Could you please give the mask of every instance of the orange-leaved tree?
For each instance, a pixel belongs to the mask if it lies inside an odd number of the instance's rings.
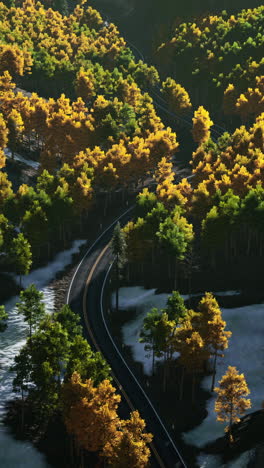
[[[74,372],[69,382],[65,383],[62,388],[62,396],[64,419],[66,426],[68,432],[73,435],[77,445],[81,448],[93,452],[97,452],[102,450],[107,441],[111,441],[115,435],[118,421],[117,409],[121,398],[116,392],[115,389],[107,379],[102,382],[95,388],[91,379],[82,382],[79,374]]]
[[[196,327],[203,339],[207,350],[208,350],[209,355],[214,357],[213,372],[212,385],[211,392],[214,388],[216,369],[216,365],[217,357],[223,357],[223,350],[228,347],[228,340],[232,334],[230,331],[225,331],[226,322],[222,318],[221,310],[215,298],[212,293],[206,292],[204,296],[201,300],[198,307],[200,313],[195,317]]]
[[[240,421],[240,416],[244,414],[246,410],[251,407],[251,400],[244,398],[250,393],[245,379],[244,374],[239,374],[236,367],[229,366],[226,373],[219,382],[219,387],[215,388],[215,390],[218,394],[215,404],[215,411],[217,414],[217,420],[222,422],[227,421],[229,426],[225,429],[229,434],[229,439],[231,443],[233,440],[231,429],[233,423]]]
[[[147,445],[151,442],[153,438],[152,434],[144,432],[146,424],[137,411],[133,411],[130,416],[130,420],[121,420],[120,430],[116,432],[115,437],[109,440],[106,444],[103,450],[103,454],[107,459],[110,465],[115,468],[121,468],[125,467],[130,468],[143,468],[149,465],[150,450]]]

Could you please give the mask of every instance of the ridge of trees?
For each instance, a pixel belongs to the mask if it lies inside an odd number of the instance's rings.
[[[262,51],[263,47],[264,7],[260,7],[244,9],[236,14],[229,15],[224,11],[218,15],[207,15],[192,21],[181,23],[176,27],[168,41],[160,45],[158,49],[157,61],[167,73],[173,77],[177,75],[177,79],[187,87],[191,94],[193,102],[205,105],[211,110],[221,107],[223,100],[223,93],[229,84],[233,84],[238,95],[245,92],[248,87],[252,87],[253,80],[258,76],[262,76],[264,64]]]

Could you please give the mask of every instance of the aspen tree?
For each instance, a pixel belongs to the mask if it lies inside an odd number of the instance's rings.
[[[176,83],[173,79],[168,77],[162,84],[162,91],[168,104],[171,109],[177,113],[185,112],[191,109],[192,105],[189,96],[187,92],[180,84]]]
[[[228,425],[225,430],[229,435],[230,442],[233,442],[232,431],[232,424],[240,421],[240,417],[245,413],[245,411],[251,407],[251,400],[244,398],[250,393],[245,379],[244,374],[239,374],[236,367],[229,366],[226,373],[219,382],[219,387],[214,388],[218,395],[215,404],[215,411],[217,414],[217,420],[221,422],[227,421]]]
[[[196,141],[199,145],[201,144],[209,139],[210,135],[210,128],[213,124],[212,120],[210,118],[208,111],[202,106],[200,106],[194,113],[193,124],[193,128],[192,132],[195,143]]]
[[[107,442],[112,439],[115,435],[119,421],[117,410],[121,397],[117,394],[115,389],[107,379],[102,382],[95,388],[91,379],[82,382],[78,373],[74,372],[70,381],[62,386],[62,397],[64,418],[67,430],[71,434],[73,434],[76,442],[79,447],[89,451],[96,452],[101,451]]]
[[[147,445],[151,442],[153,438],[152,434],[144,432],[146,424],[137,411],[135,411],[130,414],[130,419],[120,421],[120,430],[116,432],[115,436],[106,443],[103,450],[103,455],[107,460],[110,465],[114,468],[122,468],[125,466],[128,468],[143,468],[149,466],[150,450]]]
[[[212,382],[211,391],[213,391],[215,379],[217,357],[224,357],[222,351],[228,347],[228,339],[231,337],[232,333],[228,331],[225,331],[226,322],[222,318],[221,310],[213,294],[206,292],[204,296],[199,303],[198,307],[199,313],[194,319],[195,323],[194,325],[202,336],[206,348],[209,354],[214,357]]]

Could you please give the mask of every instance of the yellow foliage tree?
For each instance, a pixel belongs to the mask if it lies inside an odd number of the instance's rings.
[[[0,49],[0,72],[9,71],[12,76],[19,75],[23,75],[24,69],[24,55],[22,51],[15,45],[7,45],[1,44]]]
[[[110,465],[114,468],[143,468],[149,466],[150,450],[147,445],[151,442],[153,438],[152,434],[145,432],[145,422],[139,415],[138,410],[131,413],[129,420],[121,421],[120,430],[115,433],[115,437],[108,441],[105,445],[103,451],[103,456],[106,457]]]
[[[202,106],[201,106],[195,111],[193,119],[193,128],[192,132],[195,143],[196,142],[200,145],[205,142],[210,138],[210,128],[213,124],[213,122],[210,118],[209,112]]]
[[[209,355],[214,357],[213,371],[212,386],[211,391],[213,391],[215,379],[217,357],[223,357],[222,351],[228,347],[228,340],[232,334],[230,331],[225,331],[226,322],[222,318],[221,310],[217,301],[212,293],[206,292],[204,296],[199,303],[198,307],[199,313],[196,317],[196,326],[204,341],[209,354]]]
[[[192,106],[189,95],[185,89],[181,85],[177,83],[173,79],[168,77],[162,84],[162,91],[164,96],[170,108],[177,113],[181,113],[190,110]]]
[[[2,149],[6,147],[8,139],[8,130],[4,119],[2,114],[0,114],[0,148]]]
[[[0,171],[0,207],[2,206],[7,199],[13,195],[12,187],[12,183],[9,181],[6,173],[2,171]]]
[[[219,382],[219,387],[215,388],[215,390],[218,394],[215,404],[215,411],[217,414],[217,420],[222,422],[227,421],[228,423],[226,430],[229,434],[229,439],[231,443],[233,441],[231,429],[232,429],[232,424],[240,421],[240,416],[244,414],[246,410],[251,407],[251,400],[244,398],[250,393],[245,379],[244,374],[239,374],[236,367],[229,366],[226,373]]]
[[[112,440],[115,435],[119,420],[117,410],[121,397],[117,395],[115,389],[107,379],[102,382],[95,388],[91,379],[82,382],[79,374],[74,372],[69,382],[64,384],[62,388],[62,397],[64,418],[67,430],[71,434],[73,434],[78,446],[86,450],[94,452],[101,451],[106,443]]]

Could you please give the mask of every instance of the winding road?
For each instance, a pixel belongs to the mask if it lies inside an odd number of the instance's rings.
[[[96,240],[87,251],[76,269],[69,287],[67,298],[67,302],[74,311],[82,316],[84,331],[88,340],[94,348],[102,353],[111,367],[115,382],[122,395],[122,413],[128,416],[131,411],[137,409],[145,420],[147,424],[147,429],[155,436],[151,445],[152,455],[151,466],[166,468],[179,468],[187,466],[166,427],[140,383],[129,367],[110,332],[107,323],[107,313],[105,305],[104,290],[111,267],[113,259],[109,243],[111,239],[114,227],[118,220],[122,225],[129,220],[134,207],[131,207],[112,223]]]

